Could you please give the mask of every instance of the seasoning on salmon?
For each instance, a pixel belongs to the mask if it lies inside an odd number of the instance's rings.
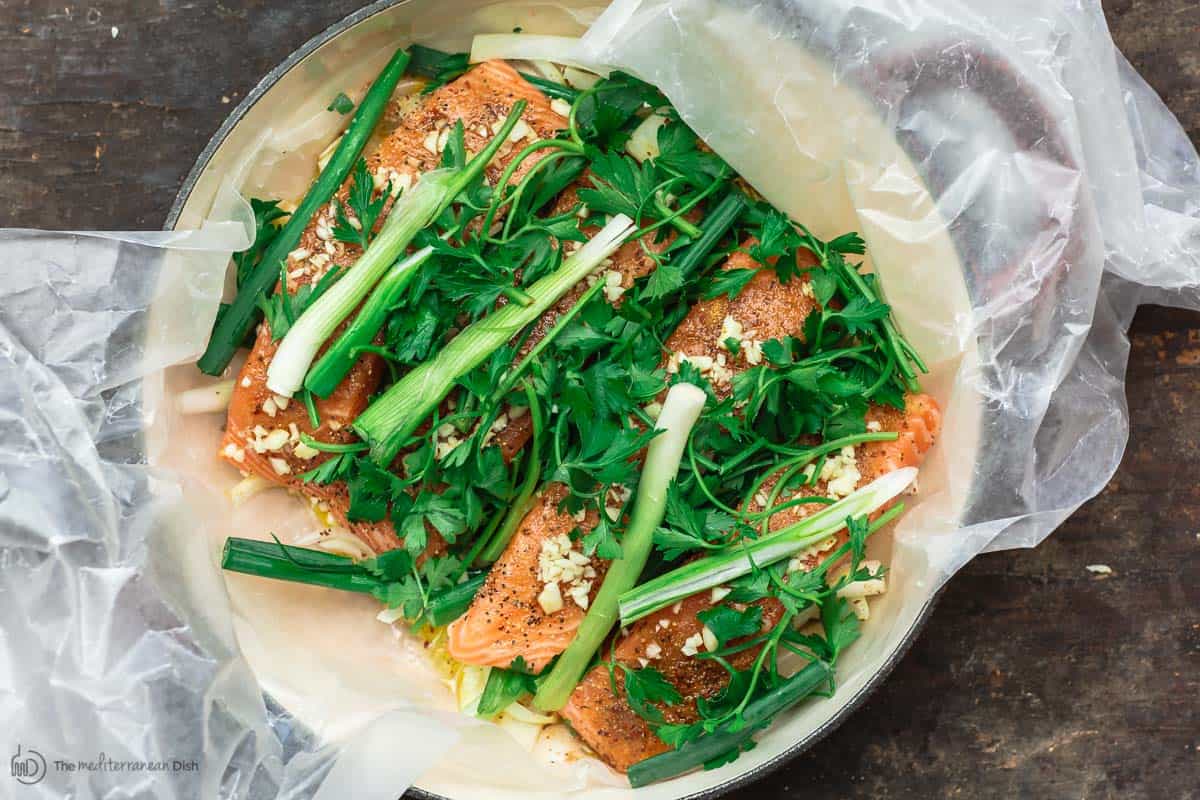
[[[598,591],[607,563],[595,557],[586,560],[590,571],[574,583],[588,582],[583,604],[570,596],[570,582],[553,580],[560,600],[555,606],[540,602],[539,598],[546,589],[543,546],[577,528],[586,533],[598,523],[598,512],[591,508],[576,517],[558,512],[559,506],[567,493],[562,484],[551,484],[542,493],[533,509],[525,516],[501,558],[494,564],[468,612],[450,625],[448,631],[448,648],[452,657],[464,663],[508,668],[519,655],[531,671],[539,671],[567,646],[586,612],[586,605]],[[577,545],[570,552],[583,556]]]
[[[379,355],[363,354],[329,398],[314,398],[320,425],[313,428],[303,402],[275,396],[266,387],[266,371],[278,347],[265,320],[259,327],[253,348],[237,379],[219,455],[235,467],[327,503],[332,514],[379,553],[401,545],[389,520],[376,523],[348,521],[349,496],[342,482],[323,485],[300,480],[299,475],[315,468],[332,456],[304,445],[299,438],[302,432],[324,442],[340,444],[355,441],[348,425],[363,411],[382,380],[383,366]],[[401,117],[397,126],[366,161],[379,189],[391,184],[394,195],[415,185],[422,173],[440,166],[442,149],[456,120],[463,121],[465,147],[472,152],[480,151],[519,98],[528,101],[520,122],[485,173],[494,183],[520,150],[522,140],[553,136],[567,121],[551,109],[549,100],[503,61],[488,61],[424,97]],[[286,263],[287,290],[293,293],[303,286],[317,283],[330,269],[351,267],[362,252],[357,245],[337,240],[333,234],[337,209],[331,203],[316,215]],[[538,161],[536,155],[523,162],[512,179],[519,180]],[[445,546],[436,535],[430,535],[435,548]],[[338,196],[344,199],[349,188],[344,186]],[[380,220],[390,211],[391,199]]]

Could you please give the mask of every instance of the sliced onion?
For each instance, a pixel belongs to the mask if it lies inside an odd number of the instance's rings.
[[[376,616],[377,620],[386,624],[392,624],[403,618],[403,610],[401,606],[394,608],[384,608]]]
[[[561,84],[565,84],[566,82],[564,75],[557,65],[548,60],[532,60],[530,63],[539,74],[546,79]]]
[[[544,726],[537,724],[525,723],[511,717],[506,713],[501,713],[494,722],[506,731],[528,752],[532,752]]]
[[[340,135],[327,145],[325,149],[318,155],[317,160],[318,170],[323,171],[332,158],[333,154],[342,140],[342,136]]]
[[[331,553],[348,557],[358,561],[370,558],[375,554],[358,537],[348,531],[336,531],[322,538],[317,543],[317,547]]]
[[[234,507],[240,506],[248,500],[265,490],[280,485],[256,475],[250,475],[240,481],[231,488],[229,494]]]
[[[667,118],[658,114],[650,114],[635,128],[626,144],[626,151],[634,158],[640,162],[657,157],[660,153],[658,142],[658,130],[667,122]]]
[[[469,715],[475,715],[478,703],[481,698],[487,684],[491,668],[487,667],[464,665],[459,673],[456,698],[459,711]]]
[[[503,714],[517,721],[529,724],[546,725],[554,723],[557,718],[553,715],[541,714],[530,709],[517,702],[513,702],[503,710]]]
[[[227,409],[234,389],[235,381],[230,379],[185,391],[179,394],[176,399],[176,404],[180,413],[184,415],[222,412]]]
[[[547,61],[562,65],[584,69],[605,75],[611,72],[610,68],[588,63],[580,38],[575,37],[525,34],[481,34],[474,37],[469,59],[473,63],[495,59],[508,60]]]
[[[564,67],[563,74],[567,84],[573,88],[580,90],[586,90],[591,88],[600,80],[601,76],[595,73],[574,67],[569,65]]]

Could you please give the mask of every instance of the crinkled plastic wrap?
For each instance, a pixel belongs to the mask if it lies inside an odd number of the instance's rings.
[[[606,770],[584,761],[549,767],[497,728],[458,715],[417,645],[376,621],[370,600],[218,573],[215,548],[227,534],[299,536],[314,524],[294,499],[266,495],[235,511],[224,493],[238,477],[212,457],[220,423],[212,417],[179,417],[171,395],[202,380],[188,364],[203,346],[221,291],[228,254],[248,243],[247,208],[234,193],[295,197],[311,176],[313,157],[336,131],[325,98],[362,85],[393,46],[415,40],[462,48],[479,32],[581,33],[603,8],[593,3],[485,3],[460,1],[371,6],[348,33],[313,46],[222,140],[179,213],[182,234],[65,234],[1,231],[0,342],[0,722],[23,771],[23,795],[178,798],[394,797],[410,783],[454,797],[622,796],[628,793]],[[890,587],[844,664],[836,697],[805,704],[768,730],[758,747],[731,765],[640,791],[639,797],[682,797],[762,767],[833,726],[898,655],[946,579],[978,552],[1035,544],[1106,483],[1118,464],[1129,432],[1123,390],[1128,324],[1139,301],[1199,306],[1200,160],[1179,124],[1112,46],[1098,2],[949,0],[619,0],[601,14],[574,54],[578,60],[623,68],[661,86],[693,128],[769,199],[824,237],[858,229],[903,329],[932,366],[927,386],[945,410],[945,433],[922,474],[920,494],[881,555],[891,563]],[[298,102],[269,100],[287,81]]]

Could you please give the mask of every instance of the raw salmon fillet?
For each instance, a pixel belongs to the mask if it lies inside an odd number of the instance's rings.
[[[528,513],[467,612],[450,626],[448,636],[449,653],[457,660],[474,665],[508,667],[519,655],[535,672],[569,645],[586,611],[568,599],[559,611],[546,615],[536,601],[544,586],[537,573],[542,541],[578,527],[584,535],[597,523],[591,516],[579,523],[557,509],[566,493],[561,487],[548,488]],[[697,303],[668,339],[662,363],[667,366],[674,353],[722,359],[731,374],[749,367],[744,356],[735,357],[723,348],[721,336],[726,316],[733,316],[762,340],[800,334],[804,319],[818,304],[804,289],[807,277],[780,284],[773,269],[761,269],[733,301],[724,296]],[[735,252],[722,268],[758,268],[757,262],[744,252]],[[719,395],[730,392],[728,383],[713,383]],[[593,556],[590,563],[601,574],[605,562]],[[592,598],[599,587],[599,579],[592,582]],[[802,256],[802,265],[814,263]]]
[[[376,354],[363,354],[341,385],[327,399],[315,398],[321,425],[313,429],[302,402],[277,398],[266,388],[267,369],[278,348],[267,323],[260,324],[252,351],[235,384],[219,455],[237,468],[326,503],[330,512],[379,553],[401,545],[390,522],[351,522],[345,517],[350,504],[345,484],[318,485],[301,481],[297,476],[316,467],[331,456],[298,448],[300,432],[325,442],[344,443],[356,440],[348,426],[363,410],[382,379],[382,361]],[[401,117],[398,124],[366,162],[380,189],[390,181],[394,187],[411,187],[423,172],[439,167],[445,135],[457,120],[463,120],[465,147],[472,153],[482,149],[518,98],[526,100],[524,138],[533,139],[552,136],[564,127],[566,120],[551,109],[548,99],[503,61],[491,61],[478,65],[458,79],[430,93]],[[316,215],[287,261],[287,290],[317,282],[331,267],[350,267],[362,253],[360,247],[332,238],[336,210],[331,203]],[[496,181],[524,143],[509,140],[485,170],[490,180]],[[511,434],[497,437],[510,455],[524,443]],[[513,181],[519,180],[538,159],[534,155],[517,170]],[[339,195],[344,198],[349,186],[344,186]],[[434,533],[430,542],[441,543]]]
[[[703,629],[696,614],[713,606],[711,590],[690,596],[677,606],[665,608],[634,623],[616,643],[614,658],[632,668],[651,665],[676,686],[683,698],[679,704],[661,707],[668,722],[683,724],[697,721],[696,698],[714,695],[728,679],[728,673],[713,661],[686,656],[682,652],[683,643]],[[633,764],[670,749],[626,703],[623,693],[614,695],[606,668],[600,665],[587,674],[561,712],[581,738],[608,764],[623,773]],[[871,406],[866,420],[879,423],[881,430],[899,433],[897,441],[864,443],[856,451],[861,487],[887,473],[906,466],[919,466],[940,432],[941,414],[935,401],[927,395],[908,395],[904,412],[890,407]],[[819,506],[799,505],[772,516],[770,527],[774,531],[813,513]],[[763,630],[773,627],[784,611],[777,600],[769,598],[757,602],[763,609]],[[739,669],[747,668],[759,651],[756,646],[737,654],[731,661]],[[825,557],[811,549],[801,560],[800,568],[811,570]],[[811,494],[827,494],[822,480],[818,482]]]
[[[755,243],[751,239],[728,258],[722,269],[758,269],[757,273],[734,300],[725,295],[699,302],[692,308],[666,342],[666,350],[678,361],[680,356],[705,358],[735,374],[752,366],[744,352],[735,357],[724,346],[725,319],[729,318],[740,324],[745,336],[761,342],[790,335],[803,340],[803,324],[808,315],[819,307],[811,292],[806,274],[781,284],[773,269],[762,268],[745,250]],[[709,377],[716,395],[722,399],[731,393],[730,382]],[[797,260],[801,267],[816,266],[817,260],[808,250],[800,249]]]
[[[507,668],[519,655],[533,672],[537,672],[566,647],[586,613],[576,602],[564,596],[562,609],[552,614],[545,613],[537,600],[543,585],[538,576],[542,542],[579,528],[586,533],[598,524],[598,511],[589,508],[580,520],[559,512],[558,507],[568,492],[562,484],[550,484],[536,500],[534,507],[523,519],[503,555],[492,568],[467,613],[449,626],[448,646],[451,656],[464,663]],[[594,600],[607,563],[593,557],[592,564],[596,572],[589,595]]]

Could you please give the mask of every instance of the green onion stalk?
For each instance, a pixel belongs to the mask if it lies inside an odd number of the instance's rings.
[[[526,382],[524,387],[528,398],[528,406],[531,417],[531,436],[528,446],[529,462],[526,468],[526,474],[517,494],[497,531],[481,549],[478,557],[483,564],[490,564],[499,559],[524,518],[533,505],[533,497],[542,473],[542,462],[540,454],[543,430],[543,421],[540,405],[530,383]]]
[[[886,474],[844,498],[781,530],[753,541],[740,540],[718,554],[694,561],[622,593],[618,603],[622,625],[626,625],[698,592],[716,587],[790,556],[825,539],[845,525],[845,520],[871,514],[895,498],[909,486],[918,474],[916,468],[906,467]]]
[[[749,703],[744,709],[739,721],[726,723],[711,733],[706,734],[684,744],[678,748],[644,760],[631,766],[627,774],[632,786],[636,788],[667,779],[695,769],[731,751],[740,751],[762,724],[831,683],[834,669],[824,661],[812,661],[771,691]]]
[[[281,265],[289,252],[294,249],[315,213],[328,201],[349,175],[380,118],[409,61],[409,54],[403,50],[397,50],[369,89],[351,120],[332,157],[248,276],[243,281],[233,302],[218,318],[206,349],[197,364],[200,370],[209,375],[220,375],[226,368],[255,321],[259,298],[267,294],[279,278]]]
[[[644,569],[652,548],[654,531],[663,520],[669,486],[676,476],[689,436],[705,405],[706,393],[692,384],[680,383],[670,387],[655,425],[660,433],[649,443],[630,521],[621,542],[621,555],[611,563],[595,599],[591,604],[574,638],[558,659],[534,697],[534,706],[541,711],[556,711],[562,707],[581,678],[588,664],[617,620],[618,598],[633,587]]]
[[[354,592],[369,593],[381,583],[351,558],[314,549],[285,545],[276,541],[272,542],[231,537],[226,540],[222,554],[221,565],[223,569],[256,576],[320,586]]]
[[[304,387],[319,397],[328,397],[348,374],[362,352],[362,347],[370,344],[383,325],[390,310],[394,307],[422,266],[433,255],[433,248],[428,246],[415,252],[391,268],[335,343],[317,361],[304,380]]]
[[[573,286],[580,282],[616,250],[634,228],[633,222],[623,215],[615,215],[607,225],[557,269],[524,289],[533,301],[526,305],[511,303],[468,326],[432,358],[413,368],[364,411],[353,423],[353,430],[371,446],[371,458],[381,465],[389,465],[412,434],[428,417],[462,376],[474,369],[525,327],[535,321]]]
[[[378,596],[386,591],[387,581],[369,572],[364,566],[350,558],[315,549],[286,545],[276,541],[271,542],[231,537],[226,540],[222,555],[221,565],[223,569],[250,575]],[[431,598],[425,609],[423,620],[434,626],[446,625],[463,614],[483,584],[486,575],[480,574],[471,577]]]
[[[521,77],[548,97],[573,103],[580,95],[580,91],[564,84],[522,71]]]
[[[749,206],[749,202],[745,195],[735,190],[726,195],[704,219],[704,228],[699,237],[685,250],[675,264],[686,279],[696,271],[722,238]]]
[[[434,221],[481,173],[502,146],[524,110],[526,102],[519,99],[513,106],[503,125],[486,147],[460,169],[435,170],[423,175],[415,188],[401,197],[392,210],[380,231],[354,265],[327,291],[301,315],[285,336],[268,369],[267,386],[276,394],[289,398],[301,387],[316,353],[342,321],[352,313],[362,300],[375,286],[417,234]]]

